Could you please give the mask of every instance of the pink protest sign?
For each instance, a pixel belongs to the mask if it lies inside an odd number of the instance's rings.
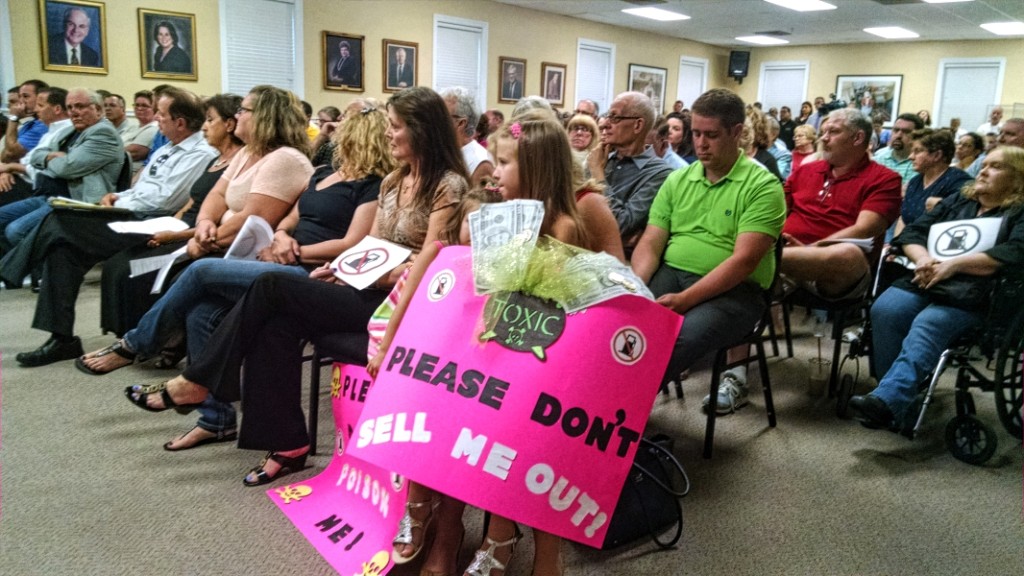
[[[469,248],[451,246],[441,251],[423,278],[370,393],[350,445],[351,454],[481,508],[594,547],[600,547],[682,322],[681,317],[646,299],[635,296],[621,296],[567,316],[553,304],[517,294],[490,297],[491,306],[498,306],[498,323],[484,332],[480,318],[489,297],[474,295]],[[478,339],[483,331],[489,339],[485,344]]]
[[[335,447],[331,462],[322,473],[311,479],[269,490],[267,494],[334,569],[343,576],[384,574],[390,568],[392,543],[406,502],[407,486],[405,481],[385,470],[352,457],[346,449],[371,383],[365,369],[336,363],[333,368],[331,392],[336,434]]]

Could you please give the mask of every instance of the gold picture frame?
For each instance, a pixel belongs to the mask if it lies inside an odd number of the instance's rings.
[[[364,92],[364,43],[365,37],[336,32],[322,31],[323,82],[324,89],[329,90],[356,92]]]
[[[154,10],[139,8],[138,13],[140,48],[140,59],[143,78],[149,78],[194,81],[198,79],[197,66],[196,20],[194,14]],[[172,43],[169,47],[163,43],[168,40]]]
[[[108,69],[105,12],[105,3],[82,0],[39,0],[42,68],[51,71],[96,74],[108,74]]]
[[[541,92],[543,97],[553,106],[563,106],[565,102],[565,90],[567,70],[567,65],[549,62],[542,62],[541,67]]]
[[[505,103],[516,103],[521,98],[527,94],[525,87],[526,69],[527,61],[524,59],[502,56],[499,57],[498,90],[498,102]]]
[[[419,78],[418,71],[418,43],[389,39],[383,39],[383,46],[382,74],[383,82],[383,92],[390,93],[397,92],[409,87],[417,86]],[[399,53],[404,60],[400,67],[398,62],[400,58]]]

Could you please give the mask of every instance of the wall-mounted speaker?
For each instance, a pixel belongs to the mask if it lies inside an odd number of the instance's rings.
[[[729,57],[728,76],[735,78],[742,78],[747,77],[750,58],[750,52],[744,51],[731,51]]]

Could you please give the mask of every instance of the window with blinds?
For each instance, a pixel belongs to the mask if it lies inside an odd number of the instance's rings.
[[[594,100],[598,105],[600,112],[604,113],[612,102],[615,58],[615,45],[608,43],[580,38],[578,39],[575,93],[575,98],[570,105],[568,98],[566,106],[574,106],[577,101],[584,99]]]
[[[434,14],[433,89],[438,90],[459,86],[466,88],[473,94],[479,111],[486,110],[487,94],[486,86],[487,72],[487,45],[488,23]]]
[[[222,87],[227,92],[244,95],[255,85],[268,84],[294,91],[301,96],[303,92],[303,77],[301,63],[301,43],[296,42],[301,25],[302,0],[221,0],[220,7],[221,23]]]
[[[758,92],[758,101],[762,102],[764,112],[773,107],[780,108],[787,105],[796,117],[799,113],[801,103],[806,100],[809,66],[809,62],[765,62],[761,65],[760,76],[761,80]]]
[[[933,115],[933,127],[948,126],[952,118],[957,117],[961,119],[961,127],[969,131],[975,130],[982,124],[988,121],[988,114],[992,105],[1000,102],[1006,58],[971,58],[969,59],[940,59]],[[1004,118],[1010,117],[1004,113]]]

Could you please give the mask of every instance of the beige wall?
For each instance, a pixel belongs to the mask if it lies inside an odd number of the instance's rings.
[[[933,110],[939,61],[946,58],[1006,57],[1006,64],[1001,104],[1024,103],[1024,39],[964,42],[907,42],[876,44],[809,46],[754,49],[751,55],[750,74],[739,87],[730,79],[723,85],[732,87],[747,101],[756,101],[758,92],[758,76],[761,64],[768,61],[810,61],[808,101],[819,95],[828,98],[828,94],[836,90],[836,75],[885,75],[902,74],[901,112],[916,112],[922,109]],[[795,113],[800,103],[793,103]],[[985,119],[977,119],[979,125]],[[965,119],[965,125],[972,124]]]
[[[741,86],[725,76],[729,49],[478,0],[304,0],[304,98],[317,107],[345,102],[352,93],[323,90],[322,30],[364,36],[364,95],[382,97],[382,40],[386,38],[419,43],[419,83],[430,85],[432,70],[433,17],[434,13],[489,22],[488,71],[488,106],[510,111],[511,105],[497,105],[499,56],[508,56],[527,59],[526,93],[540,92],[540,62],[567,64],[566,98],[574,98],[576,46],[579,37],[616,44],[615,92],[625,90],[629,63],[667,68],[666,103],[676,100],[679,56],[686,55],[710,60],[709,85],[733,88],[748,102],[757,99],[758,73],[762,61],[805,60],[810,62],[809,98],[834,91],[836,74],[903,74],[902,109],[932,109],[939,59],[955,57],[1005,56],[1007,60],[1002,103],[1024,102],[1024,40],[1000,40],[969,42],[921,42],[752,49],[750,73]],[[15,74],[18,81],[34,77],[65,87],[84,85],[128,94],[163,82],[141,78],[137,7],[196,13],[198,44],[198,81],[180,84],[203,95],[220,92],[219,3],[214,0],[120,0],[106,2],[109,75],[89,75],[42,71],[38,3],[31,0],[11,0],[10,4],[15,52]]]
[[[574,97],[576,49],[578,37],[616,44],[615,92],[626,90],[629,62],[667,68],[666,100],[671,103],[676,99],[679,59],[682,55],[710,59],[709,81],[713,84],[726,70],[728,50],[694,42],[661,36],[495,3],[479,1],[422,1],[418,0],[362,1],[305,0],[305,61],[306,99],[316,107],[346,99],[346,93],[324,90],[321,51],[321,32],[325,30],[365,36],[364,83],[366,95],[382,96],[382,40],[386,38],[419,43],[419,84],[431,85],[432,71],[433,18],[435,14],[488,22],[488,106],[511,112],[511,105],[498,105],[498,58],[503,56],[527,59],[526,94],[540,93],[541,62],[552,62],[567,65],[566,99]],[[567,108],[576,105],[566,100]]]
[[[115,0],[106,2],[106,32],[108,75],[42,71],[39,3],[34,0],[9,0],[12,26],[12,40],[15,48],[14,61],[16,82],[37,78],[50,84],[67,88],[82,86],[119,93],[130,99],[134,91],[151,88],[168,81],[142,78],[138,8],[190,13],[196,15],[198,81],[173,81],[183,87],[201,94],[214,94],[220,91],[221,83],[220,71],[219,18],[218,2],[211,0],[198,1],[194,0]]]

